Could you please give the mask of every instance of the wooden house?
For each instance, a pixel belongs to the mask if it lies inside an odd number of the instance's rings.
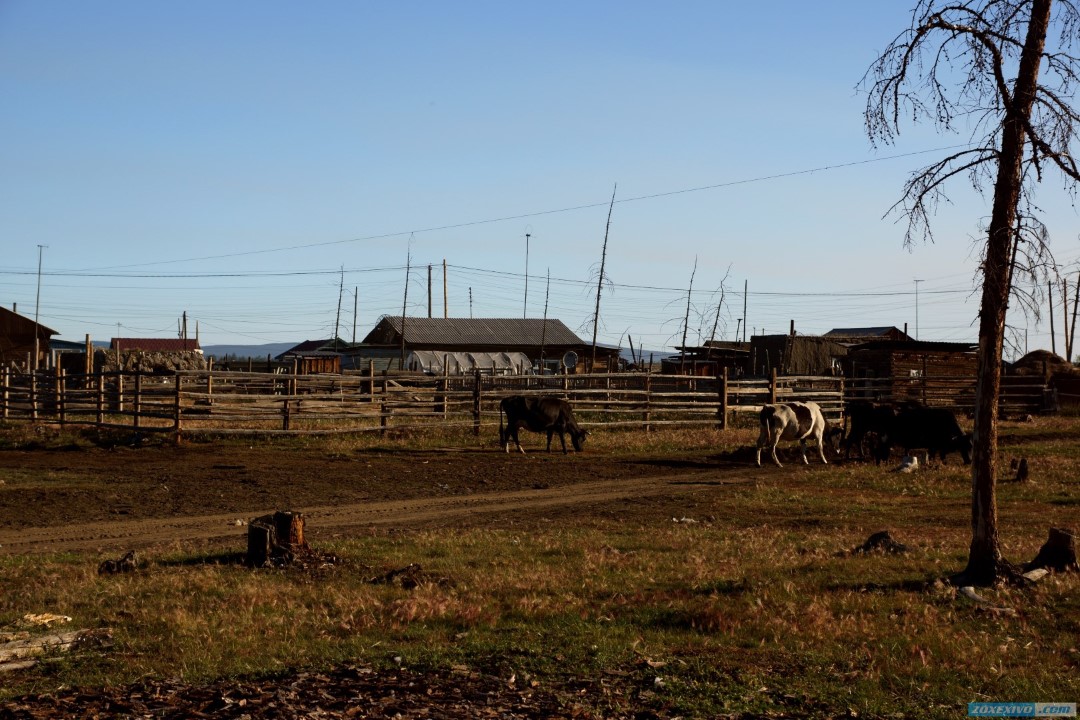
[[[716,377],[726,369],[730,378],[742,377],[748,372],[750,353],[748,342],[707,341],[701,346],[677,346],[678,355],[661,358],[661,373],[672,375],[690,375]]]
[[[50,353],[50,340],[57,332],[11,310],[0,307],[0,365],[7,367],[15,367],[25,370],[46,366]],[[36,364],[34,358],[36,352]]]
[[[821,376],[836,375],[840,373],[840,361],[847,353],[847,347],[836,339],[822,336],[800,335],[793,332],[788,334],[779,335],[758,335],[751,337],[748,373],[753,376],[767,376],[775,369],[778,375],[806,375]]]

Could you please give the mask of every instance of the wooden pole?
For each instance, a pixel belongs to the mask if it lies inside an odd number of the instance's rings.
[[[644,424],[644,428],[645,432],[650,432],[651,428],[650,424],[651,412],[651,360],[650,362],[650,370],[645,375],[645,401]]]
[[[142,384],[142,372],[138,368],[135,372],[135,384],[133,404],[133,428],[136,432],[140,429],[141,423],[141,417],[140,419],[142,396],[141,398]]]
[[[374,361],[369,359],[368,375],[369,377],[369,402],[374,404],[375,392],[375,376]]]
[[[1071,358],[1072,348],[1071,338],[1069,332],[1068,293],[1068,288],[1067,281],[1063,276],[1062,281],[1062,304],[1063,320],[1062,329],[1063,327],[1065,357],[1067,361]]]
[[[769,390],[769,404],[776,404],[777,400],[777,370],[774,366],[770,371]]]
[[[174,409],[173,428],[174,444],[178,446],[181,444],[182,434],[182,403],[181,399],[182,379],[181,373],[177,372],[174,377]]]
[[[1052,294],[1053,290],[1052,283],[1048,281],[1048,299],[1049,307],[1050,329],[1051,349],[1052,353],[1056,355],[1056,342],[1054,326],[1054,316]]]
[[[62,426],[66,421],[66,373],[58,364],[56,368],[57,398],[57,404],[59,421]]]
[[[481,384],[482,380],[480,371],[477,369],[474,374],[473,412],[474,422],[474,436],[479,436],[481,432]]]
[[[54,376],[53,381],[54,409],[54,414],[62,423],[62,379],[61,370],[58,364],[53,369]]]
[[[1071,346],[1074,342],[1075,338],[1075,331],[1078,305],[1080,305],[1080,276],[1078,276],[1077,281],[1072,314],[1071,328],[1069,333],[1071,339]],[[1072,363],[1072,358],[1066,358]]]
[[[724,367],[719,378],[720,412],[720,430],[726,430],[728,426],[728,368]]]
[[[3,367],[3,380],[2,397],[0,397],[0,402],[2,402],[2,412],[0,415],[6,421],[9,417],[9,398],[11,375],[11,371],[9,367]]]
[[[122,414],[124,411],[124,375],[122,369],[116,372],[116,412]]]
[[[30,395],[31,419],[35,421],[38,419],[37,383],[37,372],[34,368],[30,373]]]
[[[96,422],[99,426],[104,423],[105,391],[104,367],[96,373]]]

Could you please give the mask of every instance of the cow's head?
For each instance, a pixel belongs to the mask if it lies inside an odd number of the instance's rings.
[[[589,432],[578,427],[573,427],[569,432],[574,449],[578,452],[581,452],[583,448],[583,444],[586,438],[589,434]]]
[[[844,430],[842,426],[834,425],[830,424],[827,425],[823,434],[823,440],[824,446],[829,448],[833,454],[838,454],[843,445],[844,439]]]
[[[965,464],[970,464],[973,445],[973,433],[966,433],[954,439],[954,443],[956,448],[960,453]]]

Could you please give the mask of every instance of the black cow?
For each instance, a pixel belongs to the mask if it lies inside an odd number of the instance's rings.
[[[893,446],[898,446],[909,452],[913,449],[926,449],[931,457],[938,454],[943,464],[949,452],[959,452],[965,464],[971,464],[972,434],[963,432],[953,412],[945,408],[934,408],[916,405],[906,405],[898,409],[891,428],[883,435],[879,446],[880,457],[887,458]]]
[[[845,410],[845,419],[848,426],[847,434],[843,441],[845,459],[849,459],[852,448],[856,448],[860,459],[865,457],[864,444],[868,437],[876,442],[871,447],[880,447],[880,441],[893,426],[898,409],[894,405],[871,402],[867,400],[854,400],[847,403]],[[880,457],[875,457],[876,460],[880,461]]]
[[[508,454],[510,440],[513,440],[519,451],[525,454],[518,437],[518,430],[523,427],[535,432],[547,432],[547,449],[550,453],[553,434],[558,433],[564,454],[568,454],[564,435],[569,434],[575,451],[581,451],[587,432],[578,426],[569,403],[561,398],[545,396],[509,396],[500,401],[500,442]],[[504,430],[503,415],[507,416]]]

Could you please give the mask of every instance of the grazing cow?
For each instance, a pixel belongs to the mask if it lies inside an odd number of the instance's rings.
[[[842,442],[845,460],[849,458],[852,448],[857,448],[859,459],[865,458],[864,443],[870,435],[875,442],[874,448],[879,448],[881,439],[893,426],[897,410],[894,405],[877,403],[866,400],[854,400],[847,403],[845,410],[845,415],[848,425],[847,435]],[[875,450],[875,460],[880,461]]]
[[[525,453],[519,441],[518,430],[523,427],[535,432],[547,432],[547,449],[550,453],[553,434],[558,433],[564,454],[568,454],[564,435],[569,434],[575,451],[580,452],[587,432],[578,426],[569,403],[561,398],[542,396],[509,396],[500,401],[500,442],[508,454],[511,437],[520,452]],[[503,415],[506,415],[506,426],[504,430]]]
[[[831,428],[824,418],[818,405],[813,402],[791,402],[763,406],[759,416],[761,429],[757,444],[757,465],[761,467],[761,450],[769,446],[772,459],[777,466],[783,467],[776,456],[776,448],[780,440],[799,440],[804,465],[809,464],[806,453],[806,440],[811,437],[815,438],[822,462],[828,464],[823,451],[826,440],[831,443],[844,432],[839,428]]]
[[[898,409],[890,429],[882,436],[879,448],[881,459],[887,458],[894,446],[902,447],[908,455],[912,449],[926,449],[930,456],[938,455],[944,464],[948,452],[959,452],[965,464],[971,464],[972,434],[963,432],[953,412],[945,408],[934,408],[917,405],[908,405]]]

